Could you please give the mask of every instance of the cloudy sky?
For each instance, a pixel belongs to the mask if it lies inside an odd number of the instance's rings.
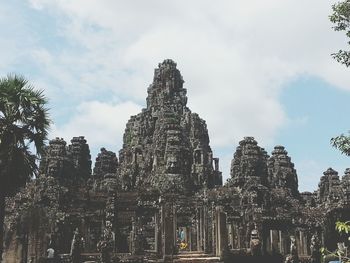
[[[298,173],[300,190],[315,191],[320,175],[329,167],[333,167],[342,175],[345,168],[350,166],[350,160],[331,147],[329,142],[330,138],[349,130],[350,70],[332,60],[330,54],[344,47],[347,41],[342,33],[334,32],[328,19],[333,1],[319,0],[234,0],[210,1],[206,0],[182,1],[152,0],[142,1],[95,0],[13,0],[0,2],[0,74],[15,73],[23,74],[35,86],[44,90],[50,101],[51,114],[54,124],[49,137],[63,137],[68,141],[74,136],[85,135],[91,147],[93,159],[102,145],[115,152],[120,150],[126,122],[130,115],[138,113],[145,104],[146,90],[152,79],[154,68],[167,57],[175,60],[184,78],[189,97],[188,106],[207,121],[214,154],[221,159],[221,169],[226,179],[229,175],[229,164],[238,142],[245,136],[254,136],[262,147],[270,152],[275,145],[284,145],[292,158]]]

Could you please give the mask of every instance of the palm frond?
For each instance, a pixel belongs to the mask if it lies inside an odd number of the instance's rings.
[[[36,159],[42,152],[43,147],[47,139],[48,130],[51,122],[46,105],[48,101],[42,90],[35,89],[22,75],[10,74],[8,76],[0,79],[0,159],[1,165],[0,180],[1,190],[5,189],[8,194],[28,180],[37,170]],[[31,144],[36,150],[36,156],[29,151]]]

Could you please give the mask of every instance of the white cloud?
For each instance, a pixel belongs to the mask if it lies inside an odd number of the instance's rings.
[[[77,106],[69,120],[64,125],[57,127],[55,125],[50,133],[50,138],[61,137],[65,139],[68,143],[73,136],[85,136],[90,146],[96,149],[105,146],[113,147],[113,151],[117,152],[121,148],[123,135],[126,123],[131,115],[135,115],[140,111],[141,107],[133,102],[126,102],[118,104],[110,104],[97,101],[87,101]]]
[[[326,162],[314,159],[301,159],[296,162],[296,167],[298,176],[299,184],[299,191],[312,191],[317,190],[317,186],[320,180],[320,178],[326,170],[330,167],[338,172],[340,180],[344,174],[345,169],[349,166],[348,165],[347,159],[344,163],[340,162],[335,163],[330,160]]]
[[[315,184],[315,182],[319,183],[320,178],[323,174],[323,172],[328,168],[323,166],[325,165],[314,160],[310,159],[307,160],[301,160],[298,162],[297,169],[298,177],[299,191],[312,191],[317,189],[317,184]],[[311,184],[314,187],[310,188]]]
[[[29,50],[41,71],[41,76],[35,82],[51,86],[50,94],[55,94],[54,100],[69,98],[80,104],[78,111],[66,124],[56,127],[57,135],[62,136],[85,134],[92,145],[120,140],[131,111],[137,107],[118,112],[118,119],[104,118],[106,112],[119,111],[122,101],[131,100],[138,104],[144,103],[147,86],[152,80],[153,68],[165,58],[175,59],[184,77],[189,99],[189,107],[207,121],[212,146],[230,149],[244,136],[251,135],[256,137],[260,145],[273,145],[275,136],[280,128],[291,123],[278,99],[284,84],[303,73],[318,77],[340,88],[350,90],[350,75],[344,67],[332,60],[329,54],[343,47],[346,38],[340,33],[333,32],[328,17],[331,11],[330,1],[260,0],[231,0],[215,2],[207,0],[195,1],[163,1],[159,0],[139,1],[93,0],[28,0],[35,9],[49,14],[54,17],[58,26],[57,33],[70,44],[62,46],[57,53],[46,47],[38,46]],[[81,103],[99,96],[103,95],[105,102],[119,104]],[[96,118],[96,125],[89,125]]]
[[[25,23],[23,18],[20,13],[15,15],[11,3],[6,1],[0,4],[0,23],[1,27],[0,54],[1,59],[0,68],[0,72],[3,76],[9,73],[16,73],[15,69],[17,64],[23,63],[24,59],[27,49],[32,47],[35,42],[35,37]]]
[[[177,62],[184,76],[188,90],[190,106],[208,122],[213,146],[223,146],[248,134],[256,136],[262,144],[271,144],[277,131],[289,121],[279,102],[279,95],[282,85],[299,74],[309,74],[317,76],[343,88],[349,88],[345,84],[350,82],[350,77],[342,66],[332,61],[329,54],[342,42],[332,30],[328,17],[331,5],[327,2],[311,1],[280,1],[276,0],[260,1],[223,1],[214,5],[209,1],[175,2],[151,1],[137,3],[105,0],[63,1],[32,0],[33,7],[54,10],[67,18],[67,23],[62,25],[63,35],[87,49],[83,54],[72,53],[68,50],[55,59],[54,66],[46,65],[47,70],[63,81],[67,80],[66,86],[69,92],[79,91],[79,95],[95,93],[105,90],[116,96],[126,96],[140,102],[144,100],[146,93],[146,87],[151,80],[153,68],[165,58],[172,58]],[[57,67],[62,73],[56,72]]]

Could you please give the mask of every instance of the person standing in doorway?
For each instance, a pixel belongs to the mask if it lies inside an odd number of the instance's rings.
[[[50,246],[47,250],[47,262],[50,263],[54,263],[55,256],[55,252],[53,248],[51,247]]]

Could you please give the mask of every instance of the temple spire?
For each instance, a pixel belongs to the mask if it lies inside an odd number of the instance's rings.
[[[180,72],[176,67],[176,63],[172,59],[167,59],[160,63],[159,62],[158,68],[155,69],[153,83],[149,86],[148,90],[147,105],[147,109],[149,109],[156,112],[162,110],[169,109],[169,108],[173,111],[178,112],[178,111],[182,112],[187,103],[186,89],[183,88],[184,81]]]

